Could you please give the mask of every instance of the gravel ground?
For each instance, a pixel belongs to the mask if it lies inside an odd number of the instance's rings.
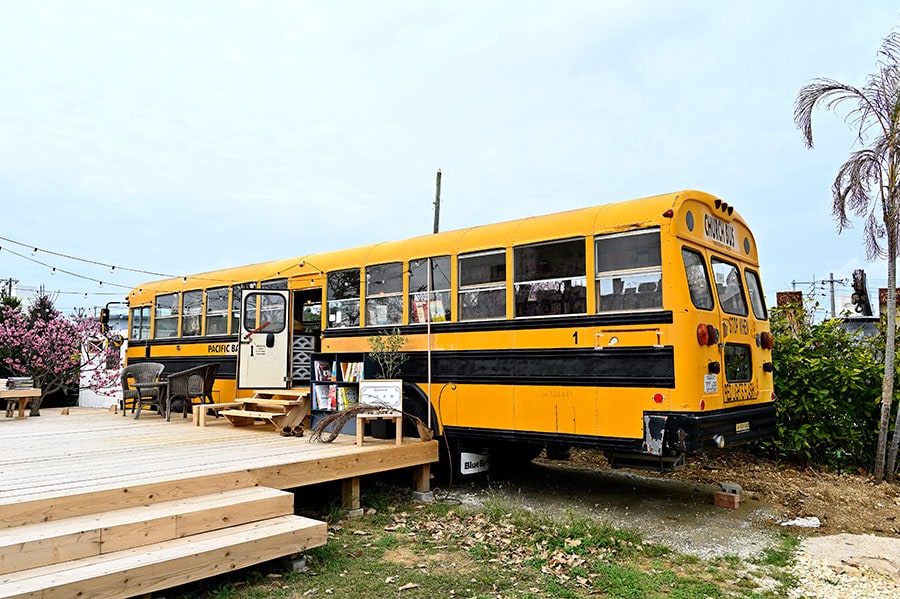
[[[837,598],[845,599],[866,598],[900,598],[900,539],[867,535],[840,534],[820,537],[811,537],[804,540],[798,553],[795,570],[800,582],[791,596],[797,598],[824,599]]]

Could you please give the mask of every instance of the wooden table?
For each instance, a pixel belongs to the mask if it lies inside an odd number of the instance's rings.
[[[30,401],[35,398],[40,397],[42,391],[38,388],[24,388],[20,389],[8,389],[0,390],[0,400],[6,400],[6,417],[12,417],[14,409],[15,402],[18,402],[18,418],[25,418],[25,409]]]

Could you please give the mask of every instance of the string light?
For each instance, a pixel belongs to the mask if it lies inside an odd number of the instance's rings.
[[[111,272],[115,269],[144,274],[156,277],[174,278],[174,275],[143,270],[123,267],[88,259],[82,258],[37,247],[28,245],[12,239],[0,236],[1,240],[26,248],[32,248],[31,254],[35,255],[40,251],[51,255],[81,262],[109,268]]]
[[[95,282],[102,284],[100,280],[64,269],[55,267],[49,264],[8,249],[6,251],[16,256],[47,268],[84,280]],[[131,289],[131,287],[114,283],[107,283],[110,285],[125,289]]]

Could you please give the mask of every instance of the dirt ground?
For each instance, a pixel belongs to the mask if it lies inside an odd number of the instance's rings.
[[[841,533],[888,535],[900,535],[900,483],[875,485],[869,475],[855,473],[832,473],[809,469],[801,470],[732,450],[689,460],[684,470],[664,476],[674,479],[697,483],[717,485],[720,481],[732,481],[742,486],[744,498],[768,504],[776,517],[783,521],[803,517],[816,516],[822,526],[809,532],[829,535]],[[573,451],[571,464],[600,465],[605,463],[603,457],[589,451]]]

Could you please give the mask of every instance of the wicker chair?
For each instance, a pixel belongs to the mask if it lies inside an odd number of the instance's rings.
[[[195,367],[171,374],[167,377],[168,383],[168,400],[167,419],[170,417],[171,407],[176,400],[180,400],[183,417],[187,415],[189,408],[193,404],[193,399],[198,398],[203,402],[204,394],[204,375],[207,365]]]
[[[165,365],[152,362],[143,362],[127,366],[122,371],[120,377],[122,388],[122,399],[120,403],[123,416],[125,416],[129,403],[133,414],[141,401],[141,395],[138,390],[132,387],[132,383],[146,383],[158,381]],[[159,403],[159,389],[145,389],[144,396],[148,403]]]
[[[207,365],[204,374],[203,396],[201,399],[201,403],[215,403],[212,394],[217,374],[220,364],[218,363],[213,363],[208,365]],[[219,417],[217,413],[215,417]]]

